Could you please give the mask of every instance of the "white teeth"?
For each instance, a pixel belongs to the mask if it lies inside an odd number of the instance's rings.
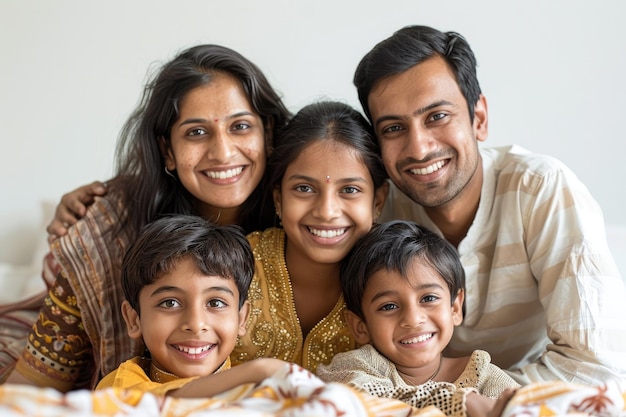
[[[346,228],[327,230],[323,230],[315,229],[311,227],[308,227],[309,232],[319,237],[326,238],[331,238],[345,234]]]
[[[410,344],[423,342],[433,337],[433,333],[428,333],[430,334],[425,334],[419,336],[399,342],[402,344]]]
[[[238,168],[226,170],[227,171],[206,171],[207,176],[214,179],[224,179],[231,178],[238,175],[243,171],[243,167],[238,167]]]
[[[214,346],[212,345],[207,345],[207,346],[196,348],[179,346],[175,346],[176,348],[177,349],[188,354],[194,355],[199,354],[208,350],[212,348]]]
[[[445,165],[444,161],[441,160],[425,168],[417,169],[412,169],[409,171],[413,174],[420,175],[425,175],[430,174],[438,170],[444,166]]]

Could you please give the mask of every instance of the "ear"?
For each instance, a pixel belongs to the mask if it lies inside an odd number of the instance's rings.
[[[280,219],[282,216],[282,196],[280,188],[274,188],[273,193],[273,200],[276,212],[276,213]]]
[[[174,171],[176,169],[176,165],[174,156],[170,146],[167,142],[164,137],[160,136],[159,139],[159,146],[161,154],[164,159],[165,163],[165,167],[170,171]]]
[[[459,289],[456,297],[451,307],[452,311],[452,315],[454,326],[458,326],[462,323],[463,319],[463,311],[464,293],[464,289]]]
[[[238,336],[243,336],[245,335],[247,331],[246,324],[249,314],[250,310],[250,304],[248,300],[246,300],[242,306],[239,311],[239,323]]]
[[[375,190],[374,199],[374,222],[378,219],[386,201],[389,191],[389,182],[385,180],[382,185]]]
[[[368,329],[366,323],[356,314],[349,310],[345,310],[344,317],[358,344],[362,345],[366,344],[370,342],[370,338]]]
[[[121,312],[127,327],[127,332],[129,336],[133,339],[141,339],[142,335],[140,318],[139,315],[134,308],[133,308],[127,300],[123,300],[121,307]]]
[[[484,141],[487,139],[488,131],[488,111],[487,102],[485,96],[481,94],[478,101],[476,103],[474,109],[474,116],[473,127],[476,139],[479,141]]]

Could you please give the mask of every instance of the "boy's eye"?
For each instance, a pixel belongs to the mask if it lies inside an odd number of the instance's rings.
[[[423,303],[424,302],[433,302],[438,300],[440,298],[435,295],[428,295],[422,298]]]
[[[173,299],[167,299],[158,304],[160,305],[159,306],[170,309],[171,308],[175,308],[180,306],[180,304],[177,300]]]
[[[397,305],[396,305],[392,303],[387,303],[380,307],[380,310],[385,311],[393,310],[398,308]]]
[[[209,300],[209,302],[207,303],[209,307],[214,308],[222,308],[227,306],[227,304],[222,300],[216,299],[212,299],[214,300]]]

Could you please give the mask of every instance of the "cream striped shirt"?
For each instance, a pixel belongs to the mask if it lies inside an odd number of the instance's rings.
[[[580,383],[600,383],[616,375],[626,380],[626,289],[608,247],[601,209],[586,188],[568,168],[554,158],[530,153],[517,146],[481,149],[484,177],[480,204],[473,223],[458,248],[466,273],[466,314],[463,324],[457,328],[450,344],[451,353],[469,354],[476,349],[486,350],[492,357],[493,363],[510,371],[512,376],[522,383],[555,379]],[[398,219],[413,220],[442,234],[422,208],[392,186],[381,220]]]

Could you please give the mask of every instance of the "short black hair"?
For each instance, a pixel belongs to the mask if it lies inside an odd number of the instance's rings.
[[[480,98],[481,90],[476,73],[477,62],[474,54],[465,38],[456,32],[443,32],[427,26],[414,25],[405,27],[397,31],[393,35],[377,44],[373,49],[364,56],[358,65],[353,80],[358,92],[360,102],[367,117],[371,120],[371,115],[368,103],[368,97],[379,81],[388,77],[405,72],[414,66],[430,58],[438,56],[444,59],[456,77],[456,81],[467,103],[471,122],[473,122],[475,105]]]
[[[192,259],[200,271],[207,276],[214,275],[235,280],[239,293],[239,309],[247,299],[248,291],[254,272],[254,257],[249,243],[240,227],[233,225],[220,226],[194,215],[173,215],[158,219],[143,228],[138,238],[129,247],[122,262],[122,285],[125,297],[135,311],[140,315],[139,294],[142,288],[153,283],[176,266],[177,261],[183,258]]]
[[[450,243],[435,233],[411,221],[395,220],[373,226],[369,233],[359,240],[355,246],[342,262],[340,272],[340,280],[345,301],[348,309],[364,320],[362,308],[362,300],[366,285],[371,276],[382,269],[399,272],[402,276],[406,276],[412,261],[417,258],[426,263],[437,271],[447,284],[451,295],[451,303],[455,300],[459,290],[465,288],[465,273],[457,251]]]

